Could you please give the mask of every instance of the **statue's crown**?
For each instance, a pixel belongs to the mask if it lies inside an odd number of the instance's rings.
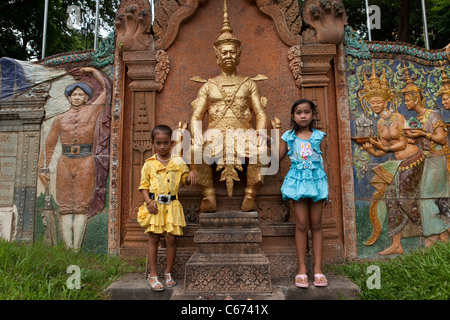
[[[372,73],[369,79],[366,78],[365,73],[363,73],[364,80],[363,81],[363,88],[362,93],[367,100],[373,97],[381,97],[386,100],[389,100],[391,97],[391,93],[389,89],[388,82],[386,79],[385,68],[382,73],[381,80],[377,77],[375,65],[373,61],[372,66]]]
[[[403,94],[408,93],[422,93],[422,89],[415,85],[409,75],[409,72],[404,63],[403,62],[405,72],[406,84],[406,85],[402,90]]]
[[[441,96],[445,94],[449,94],[450,96],[450,80],[446,73],[445,72],[444,68],[442,68],[442,77],[441,88],[439,92],[437,93]]]
[[[217,40],[214,43],[214,47],[218,47],[220,44],[225,43],[234,43],[240,46],[241,44],[240,40],[239,40],[233,35],[233,31],[231,27],[230,23],[228,19],[228,15],[227,0],[224,0],[224,7],[223,24],[222,28],[220,32],[221,33]]]

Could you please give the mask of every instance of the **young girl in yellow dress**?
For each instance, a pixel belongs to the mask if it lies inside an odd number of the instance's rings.
[[[172,278],[171,274],[176,254],[176,236],[183,234],[182,227],[186,226],[185,219],[182,206],[178,199],[178,190],[180,183],[186,185],[195,185],[197,182],[197,177],[195,173],[189,169],[181,157],[170,154],[173,144],[171,139],[172,131],[170,127],[163,125],[157,125],[152,132],[152,142],[155,154],[145,161],[141,171],[141,179],[139,188],[144,198],[145,202],[139,209],[137,220],[140,224],[150,236],[148,244],[149,282],[153,290],[158,291],[164,290],[163,284],[159,282],[156,265],[159,239],[161,235],[165,234],[167,265],[165,269],[165,279],[167,287],[172,287],[177,284]]]

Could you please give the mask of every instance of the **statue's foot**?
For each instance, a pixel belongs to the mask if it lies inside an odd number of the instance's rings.
[[[242,204],[241,209],[244,212],[255,211],[257,210],[256,205],[255,199],[253,197],[245,196]]]
[[[391,245],[391,246],[384,250],[380,252],[378,252],[378,255],[387,255],[398,254],[402,254],[403,252],[403,248],[400,246],[395,245]]]
[[[215,212],[216,210],[216,197],[211,195],[212,196],[207,196],[202,199],[200,209],[201,212]]]

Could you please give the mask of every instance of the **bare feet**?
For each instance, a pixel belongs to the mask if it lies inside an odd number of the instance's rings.
[[[380,252],[378,252],[378,255],[388,255],[397,254],[401,254],[403,253],[403,249],[402,247],[398,245],[392,244],[391,246],[384,250]]]

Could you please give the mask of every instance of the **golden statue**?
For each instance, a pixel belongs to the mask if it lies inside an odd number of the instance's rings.
[[[217,63],[221,70],[221,74],[211,79],[199,81],[197,76],[191,80],[204,82],[198,93],[197,98],[192,102],[193,110],[190,125],[194,140],[193,150],[194,156],[191,167],[197,174],[203,197],[201,204],[201,212],[216,212],[216,193],[213,183],[212,170],[210,164],[206,163],[203,154],[209,154],[211,158],[219,159],[216,171],[222,170],[220,181],[226,181],[228,196],[231,197],[233,192],[233,183],[240,180],[236,170],[243,171],[242,158],[253,159],[247,166],[247,178],[244,199],[241,207],[242,211],[251,211],[256,210],[255,200],[257,189],[263,182],[263,176],[261,172],[261,165],[257,155],[265,151],[266,131],[268,123],[268,119],[265,109],[266,100],[260,96],[255,80],[262,78],[253,78],[237,75],[236,68],[240,61],[241,43],[233,34],[228,17],[228,8],[225,0],[223,24],[219,37],[214,43],[214,49]],[[208,112],[208,126],[206,131],[216,133],[210,140],[207,134],[202,132],[202,120]],[[196,152],[203,155],[201,161],[195,161]],[[253,113],[256,121],[256,132],[253,128],[252,122]]]

